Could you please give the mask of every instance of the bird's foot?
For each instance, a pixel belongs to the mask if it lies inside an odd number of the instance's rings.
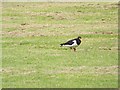
[[[73,48],[75,53],[76,49],[76,48]]]

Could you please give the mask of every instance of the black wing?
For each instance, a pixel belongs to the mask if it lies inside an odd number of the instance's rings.
[[[63,44],[66,45],[71,45],[75,42],[72,41],[75,39],[71,40],[70,40]]]

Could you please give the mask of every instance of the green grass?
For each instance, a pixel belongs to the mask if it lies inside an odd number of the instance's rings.
[[[2,51],[3,49],[2,64],[3,70],[2,79],[3,77],[2,84],[2,88],[27,88],[25,87],[32,88],[117,88],[118,86],[118,43],[117,18],[117,7],[116,3],[19,3],[3,3],[2,24],[3,24]],[[76,37],[81,35],[82,41],[81,45],[77,48],[77,52],[74,52],[68,48],[61,48],[59,44]]]

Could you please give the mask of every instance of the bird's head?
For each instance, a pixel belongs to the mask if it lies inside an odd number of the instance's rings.
[[[78,36],[79,39],[82,39],[80,38],[82,37]]]

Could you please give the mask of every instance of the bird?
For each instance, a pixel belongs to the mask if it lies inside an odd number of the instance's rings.
[[[70,49],[74,49],[72,50],[76,51],[76,47],[78,47],[81,43],[81,37],[79,35],[77,38],[70,40],[69,40],[65,43],[60,44],[61,48],[62,46],[69,47]]]

